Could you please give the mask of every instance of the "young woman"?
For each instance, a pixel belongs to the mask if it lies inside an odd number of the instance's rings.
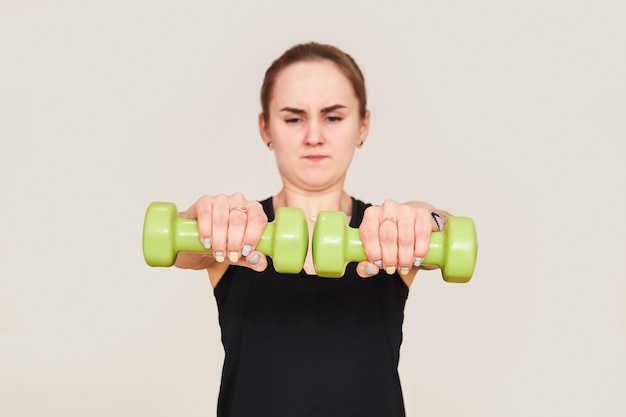
[[[198,220],[199,236],[205,247],[212,249],[212,255],[180,253],[175,266],[182,268],[207,269],[217,302],[225,356],[217,416],[290,416],[376,416],[385,417],[404,416],[403,398],[397,369],[402,335],[403,312],[409,288],[428,250],[430,233],[440,229],[448,213],[421,202],[399,203],[388,199],[378,206],[367,204],[351,196],[344,189],[345,179],[356,149],[366,143],[371,115],[367,109],[364,78],[357,64],[348,54],[330,45],[306,43],[291,48],[269,66],[261,90],[262,111],[258,120],[261,138],[275,155],[283,186],[276,195],[260,202],[246,199],[242,194],[203,196],[181,216]],[[368,260],[348,265],[343,279],[327,279],[316,276],[310,251],[301,274],[280,274],[274,271],[270,259],[255,250],[266,225],[280,207],[299,207],[305,211],[311,235],[318,212],[325,210],[344,211],[351,227],[358,227]]]

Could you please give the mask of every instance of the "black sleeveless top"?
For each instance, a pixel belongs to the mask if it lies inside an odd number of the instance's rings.
[[[221,417],[387,417],[405,416],[398,370],[404,308],[409,289],[398,274],[390,276],[383,272],[374,278],[362,279],[355,272],[355,263],[349,264],[344,277],[337,279],[308,275],[303,271],[298,274],[280,274],[274,271],[270,258],[265,272],[258,273],[244,267],[230,266],[214,290],[217,303],[225,355],[217,415]],[[368,205],[353,198],[350,227],[358,227]],[[262,203],[269,220],[275,219],[271,197]]]

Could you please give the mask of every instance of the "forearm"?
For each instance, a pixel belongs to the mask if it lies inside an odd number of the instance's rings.
[[[216,262],[214,257],[209,254],[196,253],[182,252],[177,255],[177,257],[174,266],[178,268],[183,269],[200,270],[208,268]]]

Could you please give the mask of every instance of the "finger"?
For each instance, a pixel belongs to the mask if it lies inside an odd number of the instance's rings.
[[[239,259],[242,246],[243,236],[245,232],[247,220],[247,215],[242,206],[238,206],[229,208],[229,220],[227,236],[227,248],[228,258],[231,263],[236,263]]]
[[[419,266],[421,262],[427,255],[430,243],[430,235],[432,231],[432,217],[430,216],[430,212],[424,209],[419,211],[414,226],[415,233],[414,254],[415,258],[414,262],[414,266]]]
[[[229,261],[232,263],[238,262],[243,244],[242,243],[248,219],[247,212],[247,202],[241,193],[237,193],[232,195],[228,198],[229,202],[229,218],[227,236],[227,252]]]
[[[267,268],[268,264],[267,259],[265,255],[258,251],[252,251],[249,255],[241,260],[240,264],[244,265],[257,272],[263,271]]]
[[[367,261],[362,261],[357,264],[356,271],[359,276],[363,278],[370,278],[378,274],[380,270],[374,263]]]
[[[212,238],[211,240],[212,231],[213,201],[211,197],[206,196],[199,199],[188,211],[185,216],[185,218],[197,219],[198,231],[198,236],[203,245],[207,249],[212,248]]]
[[[388,274],[392,274],[396,271],[398,256],[398,233],[397,218],[388,216],[383,218],[379,227],[380,244],[382,253],[382,264]]]
[[[382,254],[379,237],[380,209],[381,208],[372,206],[366,209],[361,223],[359,227],[360,238],[367,258],[370,262],[374,263],[376,268],[382,268]]]
[[[400,210],[401,212],[398,219],[398,225],[397,230],[398,234],[397,241],[398,252],[397,263],[400,274],[407,275],[413,265],[415,256],[415,217],[410,210]]]
[[[229,210],[230,206],[227,195],[219,195],[215,197],[215,202],[213,207],[212,224],[212,237],[211,235],[213,255],[218,262],[224,262],[227,248],[227,244],[229,223]]]
[[[381,212],[379,230],[380,243],[382,254],[382,263],[385,270],[390,275],[395,273],[398,263],[398,226],[399,204],[392,200],[385,200],[381,206]]]
[[[256,202],[248,202],[246,206],[247,208],[247,221],[244,235],[242,239],[241,254],[244,256],[249,256],[251,252],[255,249],[260,241],[268,223],[268,219],[260,203]]]

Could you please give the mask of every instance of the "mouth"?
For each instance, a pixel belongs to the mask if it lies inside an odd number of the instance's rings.
[[[326,155],[315,154],[313,155],[305,155],[303,158],[306,160],[313,162],[319,162],[323,160],[328,158],[328,156]]]

